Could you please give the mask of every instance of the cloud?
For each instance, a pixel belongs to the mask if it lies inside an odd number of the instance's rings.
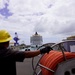
[[[9,4],[8,8],[13,15],[9,17],[7,18],[9,19],[5,19],[1,14],[0,17],[0,29],[4,29],[8,30],[11,34],[13,37],[14,35],[15,30],[17,33],[18,31],[19,37],[20,37],[24,40],[25,38],[27,41],[27,37],[29,41],[29,37],[35,33],[36,31],[43,36],[45,40],[47,39],[47,41],[44,42],[48,42],[49,39],[49,43],[51,41],[58,41],[60,39],[58,38],[62,39],[66,37],[66,36],[73,35],[75,34],[75,24],[74,26],[75,22],[75,9],[74,11],[75,7],[74,9],[75,5],[75,1],[73,0],[69,1],[71,0],[13,0],[5,1],[1,0],[0,4],[0,8],[4,8],[4,3],[8,3]],[[58,40],[56,40],[54,39],[58,39]]]

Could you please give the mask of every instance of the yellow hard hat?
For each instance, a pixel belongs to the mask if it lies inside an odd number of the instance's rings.
[[[12,38],[8,32],[9,31],[4,30],[0,30],[0,43],[6,42],[11,40]]]

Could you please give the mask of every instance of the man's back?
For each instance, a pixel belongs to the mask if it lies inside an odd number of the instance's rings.
[[[24,59],[24,53],[19,51],[14,51],[10,49],[2,48],[0,48],[0,75],[6,75],[4,74],[9,75],[16,75],[16,63],[17,61],[22,62]]]
[[[12,61],[4,61],[0,60],[0,75],[16,75],[16,63]]]

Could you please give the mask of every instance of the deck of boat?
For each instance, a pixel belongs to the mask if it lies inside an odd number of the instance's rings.
[[[33,71],[34,72],[32,68],[32,58],[25,58],[23,62],[16,62],[16,65],[17,75],[33,75]],[[36,56],[34,59],[34,67],[40,58],[40,56]]]

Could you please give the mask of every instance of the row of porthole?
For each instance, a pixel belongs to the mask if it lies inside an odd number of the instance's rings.
[[[66,71],[64,74],[64,75],[68,75],[75,74],[75,68],[71,69],[71,74],[70,71]]]
[[[25,49],[25,51],[30,51],[30,49]]]

